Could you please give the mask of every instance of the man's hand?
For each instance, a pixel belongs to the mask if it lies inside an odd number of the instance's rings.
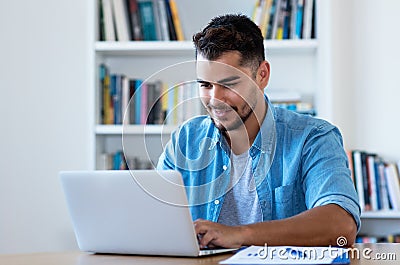
[[[351,246],[355,241],[357,230],[356,224],[352,216],[346,210],[335,204],[322,205],[285,219],[261,222],[242,226],[228,226],[201,219],[196,220],[194,223],[195,230],[199,237],[199,242],[201,247],[209,247],[218,246],[228,248],[237,248],[243,245],[258,245],[262,246],[266,243],[270,245],[321,246],[336,245],[339,237],[346,238],[348,246]]]
[[[208,246],[209,247],[213,247],[218,246],[226,248],[237,248],[241,247],[244,230],[244,227],[238,226],[228,226],[213,222],[201,219],[197,219],[194,223],[196,233],[199,237],[199,243],[201,248]]]

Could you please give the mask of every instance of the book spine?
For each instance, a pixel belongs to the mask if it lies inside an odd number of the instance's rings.
[[[312,30],[313,12],[314,0],[304,0],[305,2],[304,6],[303,25],[303,30],[302,35],[303,39],[310,39],[311,37]]]
[[[135,100],[134,97],[136,90],[135,83],[137,82],[133,79],[130,79],[129,82],[129,99],[128,108],[130,113],[129,118],[129,124],[135,124],[135,103],[134,105]]]
[[[135,83],[135,88],[136,86],[134,98],[135,105],[134,103],[135,109],[135,124],[141,124],[141,117],[140,113],[141,109],[142,87],[142,80],[138,79],[137,79]]]
[[[129,104],[130,94],[129,79],[125,76],[123,74],[121,84],[122,82],[122,95],[121,106],[122,120],[122,124],[126,124],[125,125],[129,124],[130,118]]]
[[[301,39],[302,37],[303,20],[304,6],[304,0],[298,0],[297,4],[296,19],[296,25],[294,30],[295,34],[294,39]]]
[[[131,40],[131,38],[129,28],[128,12],[127,7],[125,0],[112,0],[115,23],[117,33],[117,37],[118,41],[127,41]]]
[[[102,6],[104,18],[105,40],[108,41],[115,41],[116,39],[115,33],[114,22],[112,7],[112,3],[111,0],[102,0]]]
[[[367,154],[366,159],[366,163],[368,178],[369,188],[369,192],[370,200],[371,210],[374,211],[378,210],[378,195],[376,191],[376,185],[375,166],[375,159],[376,155],[372,154]]]
[[[138,2],[138,4],[141,21],[143,35],[143,39],[146,40],[157,40],[156,26],[155,21],[153,10],[153,4],[152,0],[142,0]]]
[[[269,22],[271,18],[271,10],[273,2],[273,0],[265,0],[266,2],[263,8],[261,25],[260,26],[261,31],[264,38],[265,39],[267,38],[268,28],[270,23]]]
[[[356,184],[356,188],[359,200],[361,211],[364,211],[365,209],[364,191],[363,182],[362,162],[361,161],[361,152],[357,150],[356,149],[353,153],[354,169]]]
[[[168,23],[168,27],[170,39],[171,40],[177,41],[177,37],[175,27],[173,21],[172,15],[169,3],[169,0],[165,0],[164,2],[165,4],[167,16]]]
[[[386,183],[387,183],[388,191],[390,202],[391,205],[393,210],[400,211],[400,188],[398,172],[397,173],[396,165],[392,163],[388,163],[385,167]]]
[[[157,0],[159,21],[160,23],[161,36],[161,40],[167,41],[171,40],[170,39],[168,24],[167,12],[166,10],[165,1],[163,0]]]
[[[148,86],[147,82],[143,82],[141,86],[141,96],[140,115],[140,124],[146,124],[147,120],[148,108],[148,101],[147,103],[148,95]]]
[[[129,22],[130,20],[131,39],[134,40],[138,41],[143,40],[142,29],[141,23],[140,20],[140,15],[139,13],[137,0],[127,0],[127,4],[129,12],[128,11]]]
[[[161,24],[160,20],[159,11],[160,13],[159,9],[158,0],[152,0],[153,2],[152,6],[153,8],[153,15],[156,32],[156,36],[157,40],[162,40]]]
[[[278,27],[281,10],[281,4],[282,0],[276,0],[275,4],[274,13],[274,17],[272,31],[271,39],[277,39],[278,37]]]
[[[367,211],[371,210],[370,193],[369,182],[367,168],[367,163],[366,161],[367,157],[367,153],[365,152],[361,152],[361,159],[362,171],[362,175],[363,191],[364,189],[363,195],[364,193],[365,210]]]
[[[179,15],[178,8],[175,0],[169,0],[169,2],[172,18],[174,26],[176,33],[177,39],[178,41],[182,41],[184,40],[184,36],[180,20]]]

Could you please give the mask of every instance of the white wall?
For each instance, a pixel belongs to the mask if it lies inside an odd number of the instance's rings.
[[[351,149],[357,148],[372,152],[376,152],[389,161],[400,161],[400,110],[399,106],[400,92],[399,72],[400,66],[400,36],[399,31],[400,17],[397,12],[400,8],[400,0],[383,0],[379,1],[369,0],[337,0],[331,2],[332,8],[332,77],[334,104],[333,108],[334,120],[341,128],[345,137],[346,146]]]
[[[0,1],[0,113],[1,117],[0,144],[0,253],[32,252],[37,251],[54,251],[66,249],[76,249],[76,245],[57,175],[59,170],[74,169],[87,169],[90,165],[90,122],[91,112],[89,94],[91,83],[91,76],[89,72],[91,33],[88,1],[74,0],[64,1],[48,0]]]

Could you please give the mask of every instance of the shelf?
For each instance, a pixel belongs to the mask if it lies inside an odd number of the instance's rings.
[[[132,55],[139,56],[152,56],[157,55],[162,56],[169,55],[167,56],[176,55],[189,55],[194,54],[194,47],[192,41],[142,41],[120,42],[113,42],[99,41],[95,43],[95,49],[97,53],[105,55],[120,56]],[[272,53],[275,52],[315,52],[318,46],[318,41],[313,39],[311,40],[268,40],[264,41],[264,45],[267,50]]]
[[[368,212],[364,212],[361,214],[361,218],[366,219],[400,219],[400,212],[398,211],[366,211]]]
[[[127,126],[119,125],[96,125],[95,129],[95,133],[98,135],[122,135],[122,132],[127,135],[133,135],[154,134],[170,134],[175,128],[176,130],[176,126],[172,125],[125,125]]]

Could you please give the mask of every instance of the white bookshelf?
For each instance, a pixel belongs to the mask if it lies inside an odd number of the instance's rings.
[[[361,214],[362,224],[361,229],[359,234],[364,235],[380,236],[384,236],[394,234],[400,234],[400,212],[396,211],[368,211]]]
[[[124,134],[129,135],[136,135],[145,133],[148,134],[153,134],[157,135],[162,134],[170,134],[177,127],[173,125],[95,125],[95,135],[120,135]]]
[[[145,79],[151,76],[156,72],[171,65],[194,59],[194,49],[191,41],[151,41],[109,42],[94,41],[92,50],[94,59],[92,72],[94,77],[91,92],[94,100],[93,137],[94,146],[93,155],[93,169],[98,168],[98,162],[102,153],[124,149],[122,138],[125,145],[133,146],[128,155],[150,156],[152,161],[156,162],[164,144],[169,140],[169,135],[177,126],[137,125],[104,125],[100,124],[99,106],[98,67],[101,62],[107,64],[113,73],[123,73],[129,77]],[[332,20],[330,11],[331,1],[317,0],[317,39],[307,40],[266,40],[264,44],[266,49],[266,57],[271,65],[271,78],[266,90],[284,90],[299,93],[313,103],[319,117],[332,121],[333,111],[333,98],[331,68],[332,61],[330,49],[331,41],[330,33]],[[253,1],[232,1],[228,0],[214,1],[210,0],[190,2],[185,0],[177,0],[186,39],[190,39],[191,35],[202,28],[213,16],[228,12],[240,12],[251,16]],[[364,212],[362,216],[362,233],[380,235],[399,231],[400,212]],[[179,79],[183,73],[177,73],[164,77],[173,82]],[[200,11],[206,8],[207,12]]]

